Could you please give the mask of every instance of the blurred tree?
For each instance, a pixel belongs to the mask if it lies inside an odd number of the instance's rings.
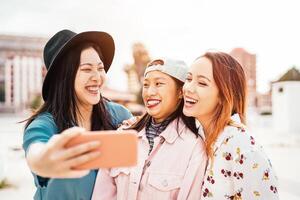
[[[7,187],[11,187],[13,186],[9,183],[8,182],[5,178],[4,180],[0,181],[0,189],[9,188]]]
[[[4,102],[5,100],[5,91],[4,84],[0,84],[0,102]]]
[[[29,105],[31,110],[37,110],[42,104],[42,98],[40,94],[36,94],[30,103],[30,105]]]
[[[134,63],[125,65],[124,70],[127,74],[128,80],[128,88],[129,92],[136,94],[137,98],[137,103],[142,104],[143,104],[143,102],[141,96],[141,84],[143,76],[146,66],[150,61],[150,57],[148,52],[144,45],[141,43],[134,43],[132,47],[132,54],[134,61]]]

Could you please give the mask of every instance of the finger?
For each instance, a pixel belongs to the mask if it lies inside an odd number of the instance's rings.
[[[65,146],[66,143],[73,138],[79,135],[85,131],[86,130],[80,127],[73,127],[68,129],[67,129],[60,134],[58,135],[54,135],[56,136],[52,141],[52,137],[50,140],[51,140],[51,143],[49,144],[51,149],[57,149]]]
[[[133,117],[129,119],[132,124],[136,123],[137,121],[137,117]]]
[[[120,124],[124,125],[128,124],[128,120],[122,120],[124,121]]]
[[[89,174],[90,170],[70,170],[62,172],[58,175],[51,178],[80,178]]]
[[[73,170],[68,174],[68,178],[80,178],[89,174],[90,170]]]
[[[99,157],[100,156],[100,152],[99,151],[95,151],[93,152],[87,153],[83,155],[73,158],[65,162],[66,167],[69,167],[70,168],[78,166],[94,159]]]
[[[97,148],[98,147],[100,146],[100,142],[98,141],[90,141],[92,142],[88,142],[71,147],[65,150],[58,153],[56,159],[61,160],[67,160],[69,159],[85,153]]]
[[[72,171],[68,174],[69,176],[69,178],[80,178],[89,174],[90,172],[90,170],[70,170]]]

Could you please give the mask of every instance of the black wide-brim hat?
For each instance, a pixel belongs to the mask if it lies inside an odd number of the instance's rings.
[[[44,58],[45,65],[47,69],[47,73],[43,82],[42,95],[44,101],[47,101],[48,93],[51,84],[53,80],[54,82],[55,73],[59,73],[59,69],[56,69],[58,65],[55,64],[59,58],[63,56],[65,52],[73,50],[71,49],[79,44],[86,43],[94,43],[100,47],[103,58],[104,68],[107,73],[113,60],[115,49],[114,41],[112,37],[108,33],[104,32],[94,31],[83,32],[78,34],[69,30],[63,30],[56,33],[45,45],[43,54]]]

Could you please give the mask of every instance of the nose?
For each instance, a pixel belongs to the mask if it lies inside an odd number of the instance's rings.
[[[156,95],[157,91],[155,87],[151,86],[147,89],[147,93],[149,97],[150,96]]]
[[[195,91],[194,84],[193,86],[192,82],[185,82],[183,88],[183,92],[186,93],[194,93]]]
[[[97,70],[93,70],[91,75],[91,79],[94,80],[98,81],[101,77],[101,72],[100,72]]]

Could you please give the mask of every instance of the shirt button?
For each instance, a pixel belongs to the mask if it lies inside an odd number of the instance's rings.
[[[143,190],[143,187],[140,183],[139,188],[140,191]]]
[[[166,186],[167,188],[168,184],[167,180],[163,180],[162,184],[165,188]]]
[[[148,168],[151,164],[151,161],[148,161],[146,165]]]

